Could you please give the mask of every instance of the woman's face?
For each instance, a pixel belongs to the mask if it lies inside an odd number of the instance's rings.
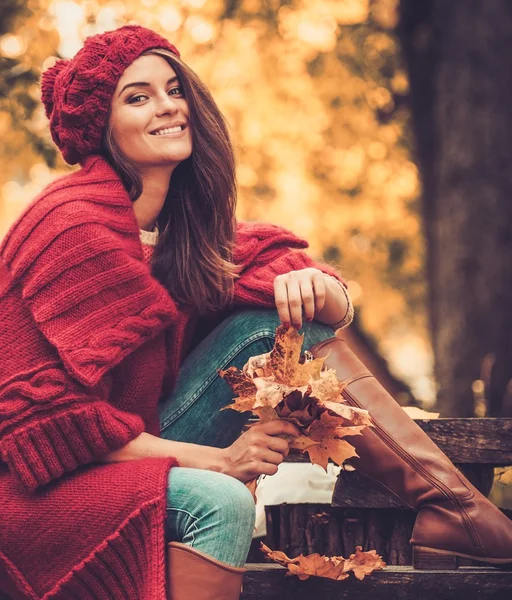
[[[189,109],[175,71],[163,57],[155,55],[146,55],[138,58],[126,69],[118,83],[112,100],[110,122],[113,137],[122,153],[140,166],[142,171],[146,168],[159,167],[173,168],[191,156],[192,150],[192,137],[189,124]]]

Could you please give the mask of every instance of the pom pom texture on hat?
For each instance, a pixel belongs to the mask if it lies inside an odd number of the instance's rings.
[[[41,94],[46,114],[50,121],[50,128],[53,140],[59,148],[66,162],[71,165],[78,163],[83,157],[100,152],[112,97],[118,82],[125,69],[145,51],[156,48],[166,49],[179,57],[179,52],[171,43],[157,33],[140,26],[128,25],[115,30],[87,38],[82,49],[71,60],[58,60],[55,65],[44,72],[42,77]]]

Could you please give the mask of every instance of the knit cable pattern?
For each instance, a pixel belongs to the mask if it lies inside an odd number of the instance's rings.
[[[26,215],[21,226],[12,231],[0,249],[0,255],[11,274],[14,285],[19,285],[23,296],[39,329],[58,351],[68,371],[84,385],[95,386],[104,374],[136,349],[175,321],[178,316],[177,308],[166,290],[150,274],[148,266],[144,263],[137,224],[133,218],[131,202],[123,189],[117,195],[125,200],[124,206],[111,203],[112,191],[106,184],[103,201],[90,202],[87,198],[87,187],[74,191],[74,197],[68,196],[68,201],[55,205],[54,197],[65,190],[54,189],[48,196],[42,195],[33,210]],[[113,234],[109,223],[127,224],[132,220],[134,224],[126,240]]]
[[[100,151],[112,97],[118,82],[125,69],[136,59],[147,50],[158,48],[167,49],[179,58],[179,52],[169,41],[151,30],[135,25],[127,25],[116,30],[103,33],[87,38],[82,49],[70,60],[58,60],[55,65],[44,72],[42,78],[41,92],[46,114],[49,119],[52,138],[61,151],[64,158],[69,164],[75,164],[87,156]]]

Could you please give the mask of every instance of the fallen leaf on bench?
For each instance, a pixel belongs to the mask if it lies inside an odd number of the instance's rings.
[[[375,550],[363,551],[361,546],[356,546],[356,552],[346,559],[341,556],[328,557],[317,554],[301,555],[293,559],[289,558],[286,554],[280,551],[273,551],[261,542],[260,549],[270,559],[288,568],[287,575],[294,575],[303,580],[313,576],[323,577],[340,581],[349,577],[349,572],[352,571],[357,579],[361,580],[375,570],[380,570],[386,567],[385,563]]]
[[[375,570],[379,570],[385,567],[387,565],[383,561],[381,556],[376,553],[376,550],[362,551],[362,546],[356,546],[356,552],[350,555],[349,559],[345,559],[345,571],[352,571],[357,579],[362,580],[365,576],[370,574]]]
[[[280,325],[276,330],[274,347],[271,352],[250,358],[242,370],[232,366],[225,370],[218,370],[219,374],[230,385],[237,396],[231,404],[221,410],[231,409],[240,412],[250,411],[259,417],[259,422],[264,423],[277,419],[286,420],[296,425],[301,433],[300,437],[290,439],[290,448],[308,453],[312,463],[321,465],[326,471],[329,459],[340,465],[357,454],[351,444],[342,438],[353,435],[359,435],[364,427],[372,425],[368,411],[347,405],[342,396],[343,385],[338,381],[334,369],[323,370],[326,357],[301,362],[301,349],[304,337],[293,326],[287,329]]]

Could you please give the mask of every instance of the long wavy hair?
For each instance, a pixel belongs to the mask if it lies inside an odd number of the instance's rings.
[[[178,77],[188,104],[193,148],[191,156],[174,168],[165,202],[157,220],[160,235],[151,262],[152,274],[167,288],[172,298],[181,305],[195,307],[201,315],[225,308],[233,297],[235,280],[238,276],[239,268],[233,261],[236,227],[235,213],[237,196],[234,155],[226,122],[208,89],[195,73],[173,53],[164,49],[151,49],[142,55],[159,55],[169,62]],[[143,184],[137,164],[123,155],[114,139],[109,120],[104,139],[104,153],[119,174],[133,202],[141,195]]]

